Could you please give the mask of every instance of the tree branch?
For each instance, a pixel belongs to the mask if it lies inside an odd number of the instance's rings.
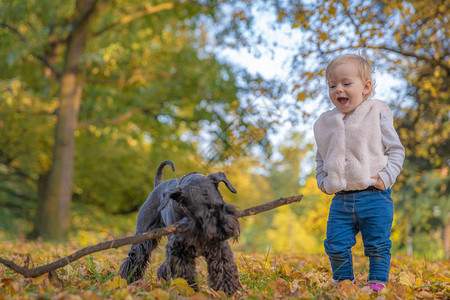
[[[0,186],[0,191],[3,192],[4,192],[10,195],[21,198],[27,200],[34,201],[38,200],[34,197],[32,197],[20,192],[20,191],[15,190],[4,186]]]
[[[185,227],[185,223],[178,222],[168,227],[153,230],[142,234],[104,242],[92,246],[86,247],[68,256],[45,265],[30,269],[27,267],[28,263],[23,267],[16,264],[14,262],[0,257],[0,262],[6,266],[27,278],[32,277],[37,277],[46,273],[50,273],[57,269],[61,268],[87,255],[97,252],[113,248],[116,249],[123,246],[131,244],[138,244],[144,241],[152,239],[160,238],[167,235],[181,232]],[[258,206],[243,210],[237,212],[237,217],[240,218],[257,214],[285,205],[301,201],[302,195],[285,198],[281,198],[271,202]]]
[[[141,108],[136,108],[114,118],[108,119],[101,119],[85,121],[79,122],[78,127],[79,128],[84,128],[90,125],[99,125],[97,124],[109,125],[116,124],[126,120],[137,114],[138,114],[142,113],[143,109]]]
[[[19,176],[25,179],[31,180],[32,182],[36,182],[37,180],[31,177],[27,172],[20,168],[15,166],[13,166],[15,160],[6,154],[0,149],[0,165],[6,166],[9,170],[8,172],[10,176]],[[11,171],[13,171],[12,175]]]
[[[424,55],[420,55],[416,53],[404,51],[399,49],[395,49],[384,45],[376,46],[372,46],[368,45],[363,47],[376,50],[382,50],[395,53],[398,54],[408,57],[414,58],[420,61],[423,61],[430,64],[434,66],[439,66],[443,68],[449,73],[450,69],[443,59],[435,59],[428,57]]]
[[[173,3],[167,2],[169,3],[162,3],[154,6],[150,5],[146,5],[146,10],[142,11],[132,14],[124,16],[119,20],[118,21],[108,25],[92,35],[97,36],[98,36],[111,29],[117,26],[123,25],[131,22],[135,20],[146,16],[149,15],[157,13],[161,11],[173,9],[175,5]]]
[[[152,110],[149,108],[137,108],[128,111],[114,118],[106,119],[102,119],[83,121],[79,122],[78,127],[79,128],[85,128],[89,126],[90,125],[112,125],[120,123],[129,119],[134,116],[138,114],[144,113],[148,113]]]
[[[155,118],[162,114],[159,112],[155,114],[152,112],[159,111],[155,107],[151,108],[150,106],[145,108],[138,108],[132,109],[124,113],[113,118],[103,119],[90,120],[80,121],[78,124],[78,128],[85,128],[91,125],[113,125],[118,124],[127,120],[128,120],[134,116],[140,114],[147,114],[145,115]],[[196,121],[193,119],[185,118],[177,116],[169,116],[173,119],[179,121],[183,121],[187,123]]]
[[[56,78],[60,78],[61,74],[52,66],[44,56],[37,54],[31,53],[31,55],[40,61],[54,74]],[[4,27],[8,29],[12,32],[19,37],[19,38],[30,51],[32,47],[30,47],[28,42],[22,34],[15,28],[6,23],[0,23],[0,26]]]

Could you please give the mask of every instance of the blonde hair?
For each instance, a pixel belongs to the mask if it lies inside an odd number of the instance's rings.
[[[372,77],[373,70],[371,64],[367,60],[362,57],[358,55],[350,54],[345,54],[347,55],[342,55],[335,58],[327,65],[325,74],[327,83],[329,79],[329,75],[334,68],[338,65],[350,62],[357,64],[358,71],[360,78],[363,82],[370,80],[372,83],[370,92],[367,94],[365,99],[371,98],[374,94],[374,81]]]

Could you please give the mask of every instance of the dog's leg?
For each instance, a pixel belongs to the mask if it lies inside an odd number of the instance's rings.
[[[159,239],[153,239],[151,240],[145,241],[137,245],[132,245],[127,258],[125,258],[120,268],[120,274],[122,278],[126,279],[129,284],[140,279],[144,276],[150,257],[152,251],[157,247]],[[155,229],[164,227],[165,225],[162,220],[158,209],[160,202],[158,197],[158,193],[152,192],[140,209],[138,214],[135,235],[141,234]]]
[[[157,270],[157,277],[165,280],[168,281],[172,278],[172,275],[168,260],[168,258],[170,255],[170,253],[167,247],[166,248],[166,259]]]
[[[179,277],[185,279],[189,285],[197,291],[198,289],[196,278],[195,259],[197,257],[195,247],[188,244],[182,235],[170,235],[168,243],[166,247],[166,260],[158,269],[157,276],[166,280]]]
[[[137,245],[133,245],[128,253],[128,257],[124,259],[124,260],[120,268],[120,276],[125,279],[126,279],[129,284],[140,279],[144,276],[146,268],[150,259],[151,252],[156,248],[158,243],[157,240],[149,240],[141,243]]]
[[[208,276],[209,286],[214,289],[224,291],[226,294],[231,295],[236,291],[242,289],[242,285],[239,278],[239,274],[233,253],[227,241],[223,241],[211,246],[204,255],[206,259],[208,267]]]

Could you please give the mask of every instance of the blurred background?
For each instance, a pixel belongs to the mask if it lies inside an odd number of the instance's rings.
[[[406,150],[404,169],[393,188],[395,218],[392,233],[393,253],[429,259],[450,259],[449,126],[450,109],[448,81],[449,68],[448,7],[447,1],[310,1],[252,0],[208,1],[81,0],[75,1],[13,0],[0,3],[0,240],[37,238],[52,241],[75,240],[84,245],[133,233],[138,210],[152,190],[156,168],[164,159],[173,161],[177,171],[165,170],[164,179],[176,178],[193,171],[206,174],[223,170],[238,192],[236,196],[221,186],[224,199],[243,209],[282,197],[304,194],[302,202],[241,220],[242,232],[236,248],[244,252],[322,253],[330,197],[321,193],[316,186],[312,124],[321,113],[331,108],[324,77],[326,63],[339,54],[354,53],[365,56],[374,66],[377,98],[386,101],[393,110],[397,131]]]

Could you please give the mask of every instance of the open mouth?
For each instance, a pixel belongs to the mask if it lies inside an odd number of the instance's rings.
[[[345,105],[348,103],[349,99],[346,97],[339,97],[338,96],[337,101],[340,103],[338,104]]]

